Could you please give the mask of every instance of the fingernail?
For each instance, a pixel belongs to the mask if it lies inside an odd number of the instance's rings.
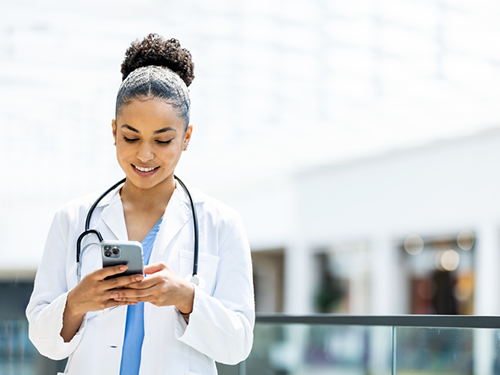
[[[115,299],[116,298],[119,296],[117,293],[112,293],[110,297],[111,298]]]
[[[143,278],[143,276],[142,275],[139,275],[135,276],[135,278],[137,281],[141,281]]]
[[[123,271],[127,269],[128,267],[125,265],[123,265],[119,267],[119,270]]]

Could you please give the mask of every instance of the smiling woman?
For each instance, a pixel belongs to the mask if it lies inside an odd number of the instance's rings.
[[[176,184],[174,171],[191,138],[193,128],[189,123],[190,100],[187,87],[194,77],[191,56],[175,39],[166,40],[152,33],[146,39],[129,47],[122,65],[123,81],[118,92],[112,129],[118,162],[126,177],[125,182],[96,204],[90,225],[107,240],[142,242],[144,274],[120,276],[128,267],[121,265],[102,268],[100,244],[84,239],[80,261],[85,257],[81,271],[83,278],[78,283],[75,260],[77,240],[84,231],[86,218],[95,196],[86,197],[69,203],[57,212],[49,233],[43,257],[37,273],[34,290],[27,311],[30,328],[30,338],[42,355],[55,359],[69,358],[65,374],[216,374],[215,361],[232,365],[246,358],[253,346],[254,304],[250,250],[239,216],[230,208],[192,187],[185,191]],[[196,258],[191,250],[195,235],[192,224],[195,220],[195,206],[197,211],[199,234],[198,283],[189,282],[191,264]]]
[[[183,151],[189,142],[193,129],[190,125],[186,130],[184,122],[170,104],[166,103],[163,99],[145,99],[140,100],[136,99],[124,106],[112,123],[118,161],[128,178],[136,187],[147,188],[163,189],[162,184],[173,184],[173,173]],[[147,179],[142,177],[152,177]]]

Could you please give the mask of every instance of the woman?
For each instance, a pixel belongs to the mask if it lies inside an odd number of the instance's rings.
[[[77,283],[75,255],[77,239],[84,230],[86,216],[96,196],[86,197],[63,206],[56,214],[51,227],[27,312],[30,338],[41,354],[53,359],[69,358],[65,374],[216,374],[215,361],[234,365],[249,356],[253,339],[254,307],[251,264],[249,246],[239,217],[233,210],[193,188],[188,188],[197,211],[200,240],[199,267],[200,285],[189,283],[193,261],[194,230],[189,198],[185,190],[174,180],[174,171],[182,153],[188,146],[194,128],[189,123],[190,100],[187,87],[194,77],[191,56],[175,39],[166,41],[157,35],[151,34],[139,43],[131,43],[122,66],[123,81],[117,94],[116,117],[111,123],[118,161],[126,176],[125,183],[106,196],[97,206],[93,214],[90,227],[100,231],[105,240],[133,240],[142,242],[146,275],[121,276],[110,279],[105,278],[125,272],[127,266],[102,267],[100,244],[94,236],[87,236],[82,242],[82,281]]]

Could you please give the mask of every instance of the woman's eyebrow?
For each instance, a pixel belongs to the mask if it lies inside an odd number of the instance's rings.
[[[171,127],[167,127],[154,131],[154,134],[165,133],[163,132],[172,131],[178,131],[175,128]]]
[[[125,124],[120,127],[122,128],[126,128],[134,132],[139,133],[141,133],[138,130],[126,124]]]
[[[177,131],[175,128],[171,127],[167,127],[154,131],[154,134],[158,134],[163,133],[169,131]],[[127,124],[125,124],[120,127],[122,128],[126,128],[134,132],[139,133],[141,133],[136,129]]]

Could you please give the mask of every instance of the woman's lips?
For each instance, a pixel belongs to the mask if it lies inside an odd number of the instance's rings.
[[[135,172],[139,175],[145,177],[153,175],[157,171],[159,167],[153,167],[139,166],[132,164],[133,167]]]

